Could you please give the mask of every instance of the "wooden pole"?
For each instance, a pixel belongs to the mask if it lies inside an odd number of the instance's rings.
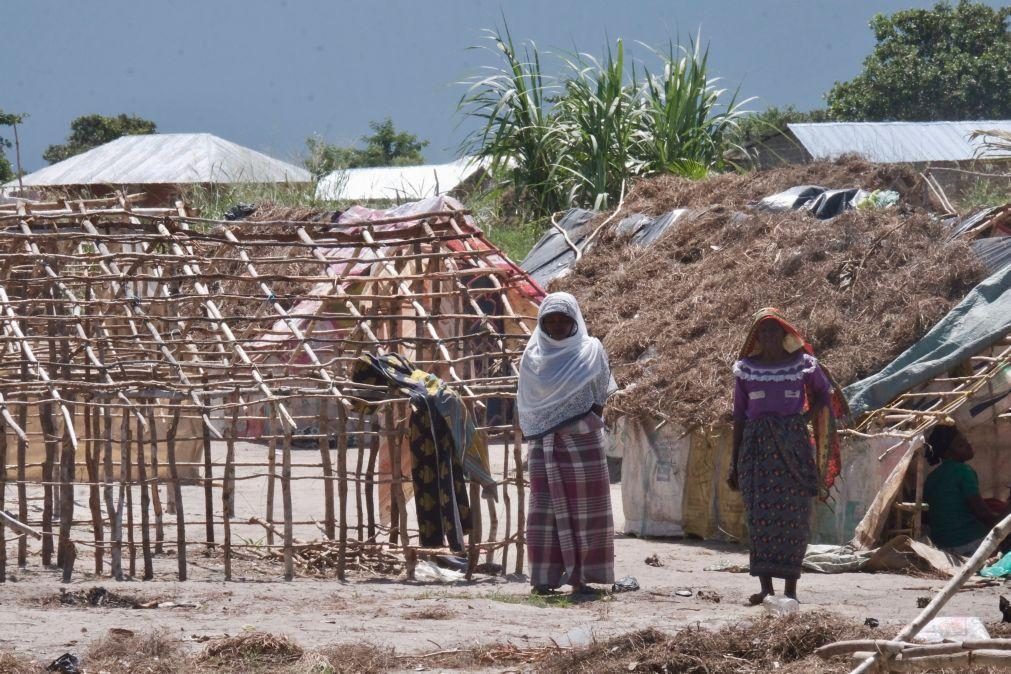
[[[53,476],[56,451],[56,426],[53,419],[52,404],[48,402],[40,405],[40,426],[42,430],[45,450],[45,456],[42,468],[43,490],[43,501],[42,530],[44,537],[42,541],[42,564],[47,567],[52,565],[53,545],[53,516],[54,502]]]
[[[234,517],[234,471],[235,437],[237,432],[239,409],[239,394],[236,390],[231,399],[233,404],[229,427],[224,434],[226,438],[226,451],[223,486],[222,491],[224,573],[226,582],[232,580],[231,518]]]
[[[204,424],[202,431],[203,446],[204,476],[203,477],[205,520],[205,531],[207,548],[208,552],[213,549],[215,540],[213,503],[213,479],[212,442],[209,424]],[[205,373],[203,377],[204,390],[209,389],[208,377]],[[204,409],[200,412],[204,416],[210,417],[210,410]]]
[[[176,551],[178,567],[178,579],[184,582],[187,578],[187,554],[185,516],[185,505],[182,500],[182,494],[176,455],[176,437],[181,410],[179,403],[173,406],[173,413],[166,435],[166,449],[172,488],[174,495],[176,522]]]
[[[125,488],[126,526],[126,535],[129,554],[129,578],[136,578],[136,549],[134,523],[133,502],[132,462],[130,448],[132,437],[129,412],[124,408],[121,427],[121,499],[124,493],[123,489]],[[121,509],[120,520],[122,520],[122,512],[123,504],[122,499],[119,504]]]
[[[290,582],[294,577],[293,542],[293,523],[291,485],[291,454],[292,438],[289,425],[282,423],[284,434],[281,481],[284,524],[284,579]]]
[[[151,492],[152,505],[155,518],[155,540],[154,555],[164,555],[164,532],[163,509],[161,500],[160,487],[161,483],[159,455],[159,441],[157,427],[157,399],[150,399],[145,407],[145,415],[148,420],[148,430],[150,443],[152,478]]]
[[[269,431],[267,466],[268,471],[267,482],[266,511],[266,522],[272,526],[267,526],[267,545],[274,546],[274,532],[273,528],[275,507],[275,486],[277,481],[276,468],[277,434],[275,426],[273,406],[266,403],[268,419],[268,433]]]
[[[513,433],[514,437],[513,450],[513,456],[516,467],[514,483],[517,490],[517,504],[516,563],[514,572],[518,574],[523,573],[525,545],[525,491],[523,471],[522,442],[522,434],[519,426],[518,415],[515,405],[513,405]],[[504,485],[505,489],[509,485]]]
[[[7,429],[5,424],[0,429],[0,468],[0,502],[0,511],[5,510],[6,500],[7,474]],[[0,521],[0,583],[6,582],[7,574],[7,556],[6,525],[4,521]]]
[[[330,422],[327,407],[331,399],[322,397],[319,401],[319,408],[317,421],[318,435],[318,446],[322,463],[324,498],[324,518],[325,534],[329,540],[334,540],[336,536],[333,470],[330,452]],[[338,427],[338,436],[342,435],[344,428]],[[337,407],[341,406],[339,400],[337,400]],[[342,526],[346,523],[342,519]]]
[[[150,521],[149,510],[151,505],[150,488],[147,478],[147,463],[144,448],[145,441],[143,428],[149,424],[141,424],[138,419],[136,426],[136,436],[138,480],[140,484],[141,514],[141,531],[142,551],[144,568],[143,575],[143,580],[150,580],[154,578],[153,570],[152,547],[150,537]]]
[[[28,519],[27,485],[26,480],[27,448],[28,444],[27,438],[19,437],[17,448],[18,514],[19,519],[24,522]],[[23,430],[27,425],[29,396],[26,392],[20,400],[21,405],[18,411],[18,422]],[[18,537],[17,565],[23,569],[27,564],[27,541],[25,537]],[[28,379],[27,361],[22,354],[20,365],[21,382],[25,383]]]
[[[894,641],[909,641],[919,633],[928,622],[934,618],[948,601],[954,596],[967,580],[974,576],[1003,541],[1011,532],[1011,514],[997,524],[984,539],[973,555],[963,564],[958,573],[951,578],[927,606],[909,623],[900,631]],[[858,666],[850,674],[865,674],[877,667],[883,654],[875,653],[867,658]],[[888,665],[887,659],[883,664]]]
[[[62,436],[62,442],[60,468],[61,496],[59,545],[60,549],[58,556],[59,562],[62,566],[62,583],[69,583],[72,577],[76,556],[76,549],[71,537],[74,511],[76,447],[70,443],[68,434],[65,430]],[[74,409],[70,407],[72,415]]]
[[[94,573],[99,577],[102,573],[105,549],[104,540],[104,525],[101,508],[101,501],[99,464],[101,443],[98,438],[99,430],[97,410],[93,410],[92,405],[86,404],[83,411],[85,433],[87,438],[85,445],[86,467],[89,483],[89,507],[92,519],[93,537],[95,542],[94,559],[95,569]],[[86,403],[90,403],[94,399],[86,399]]]
[[[376,522],[376,483],[375,474],[378,455],[380,448],[380,436],[376,433],[369,437],[369,455],[364,484],[367,521],[367,540],[374,543],[377,537]],[[381,426],[379,413],[375,413],[370,416],[370,428],[379,430]]]
[[[337,419],[337,440],[339,517],[340,524],[339,539],[339,551],[337,573],[338,579],[345,580],[347,555],[348,533],[347,510],[348,501],[347,464],[347,416],[341,401],[336,399]],[[330,515],[332,520],[332,511]]]
[[[105,484],[104,493],[106,504],[106,509],[110,522],[111,556],[111,574],[114,579],[123,580],[122,567],[122,523],[123,485],[123,468],[121,464],[120,479],[120,498],[118,506],[114,498],[113,483],[113,464],[112,413],[109,406],[103,405],[101,409],[103,420],[103,434],[105,442],[104,464]]]

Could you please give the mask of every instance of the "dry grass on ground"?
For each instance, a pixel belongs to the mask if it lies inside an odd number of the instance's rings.
[[[753,313],[764,306],[776,306],[796,323],[843,386],[878,370],[919,338],[982,278],[982,267],[963,243],[945,243],[942,227],[927,212],[909,206],[918,192],[914,174],[848,159],[837,164],[817,164],[742,175],[728,174],[697,182],[670,177],[640,182],[629,196],[623,211],[658,215],[677,207],[695,210],[647,249],[629,245],[627,239],[609,232],[552,290],[571,291],[579,300],[591,332],[603,340],[622,390],[612,399],[613,409],[626,413],[650,414],[691,426],[715,423],[728,418],[732,380],[730,369]],[[896,188],[907,197],[898,208],[850,211],[830,220],[818,220],[805,213],[757,211],[746,204],[799,183],[833,187]]]
[[[869,628],[827,612],[813,611],[780,618],[766,616],[710,630],[694,625],[671,634],[650,628],[594,643],[587,648],[531,647],[497,644],[412,654],[396,654],[394,648],[362,643],[336,644],[307,651],[288,637],[259,632],[213,640],[198,654],[189,653],[182,642],[163,631],[135,635],[127,630],[111,631],[83,651],[82,664],[87,671],[168,673],[173,672],[279,672],[286,674],[376,674],[392,671],[455,669],[461,671],[515,669],[540,672],[582,672],[600,674],[634,671],[679,674],[728,674],[735,672],[777,671],[786,674],[834,674],[850,671],[852,663],[844,657],[825,662],[813,655],[815,648],[843,639],[891,637],[897,626]],[[45,664],[9,653],[0,653],[0,674],[37,674],[45,671]],[[999,623],[986,625],[993,637],[1007,636],[1009,626]]]

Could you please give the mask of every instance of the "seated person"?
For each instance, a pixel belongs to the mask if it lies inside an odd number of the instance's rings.
[[[995,510],[981,497],[978,477],[974,469],[965,463],[974,457],[973,448],[954,426],[936,426],[928,437],[925,455],[931,465],[941,464],[927,476],[924,484],[923,497],[929,508],[927,515],[930,526],[930,537],[936,547],[958,555],[972,555],[990,530],[1007,514],[1007,506]],[[991,499],[990,504],[997,505]]]

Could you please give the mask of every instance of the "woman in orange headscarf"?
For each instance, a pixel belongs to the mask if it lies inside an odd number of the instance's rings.
[[[755,316],[735,366],[733,459],[728,482],[733,489],[740,490],[744,499],[751,542],[750,573],[760,579],[761,591],[748,599],[755,605],[774,593],[773,578],[785,579],[784,595],[795,599],[802,561],[809,537],[809,525],[814,496],[825,496],[839,470],[839,455],[833,420],[844,410],[841,395],[801,334],[774,309],[764,309]]]

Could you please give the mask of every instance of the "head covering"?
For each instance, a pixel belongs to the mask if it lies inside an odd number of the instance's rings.
[[[778,324],[784,332],[783,348],[789,353],[794,353],[800,349],[804,349],[809,355],[814,355],[813,347],[807,343],[797,329],[786,320],[779,311],[773,308],[763,308],[753,316],[752,324],[739,354],[739,358],[754,357],[760,354],[761,348],[757,338],[758,328],[765,321],[772,321]]]
[[[831,385],[830,403],[812,420],[816,449],[816,460],[820,477],[820,497],[823,501],[829,499],[829,491],[841,470],[841,453],[838,432],[838,425],[849,417],[849,409],[841,388],[824,365],[818,362],[817,366],[822,370]],[[753,316],[751,326],[743,343],[739,355],[740,359],[757,356],[761,351],[757,336],[759,326],[764,322],[770,320],[776,322],[784,331],[783,347],[789,354],[802,350],[813,357],[814,349],[801,334],[777,309],[769,307],[760,310]]]
[[[609,393],[617,388],[611,376],[606,354],[599,340],[589,336],[576,299],[570,293],[550,293],[541,304],[538,314],[538,324],[528,342],[521,360],[517,400],[521,430],[527,438],[539,437],[589,412],[593,405],[603,405]],[[541,327],[543,317],[552,313],[562,313],[573,320],[576,328],[571,336],[561,340],[552,339]]]

